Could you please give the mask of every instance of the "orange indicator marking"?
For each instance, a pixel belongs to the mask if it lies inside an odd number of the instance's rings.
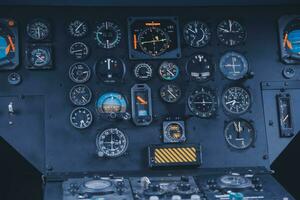
[[[137,36],[138,35],[134,34],[134,39],[133,37],[134,41],[133,40],[134,43],[134,49],[137,49]]]
[[[145,25],[148,26],[159,26],[162,24],[159,22],[146,22]]]
[[[145,105],[147,105],[147,101],[145,101],[142,97],[138,96],[136,97],[137,99],[140,103],[140,104]]]

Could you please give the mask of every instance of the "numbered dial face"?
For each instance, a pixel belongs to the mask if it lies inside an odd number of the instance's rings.
[[[92,96],[92,93],[90,89],[85,85],[75,85],[71,90],[69,95],[70,97],[71,102],[75,105],[79,106],[83,106],[88,104],[91,100]]]
[[[173,123],[170,123],[166,126],[164,131],[167,138],[169,142],[181,142],[185,140],[185,134],[184,127],[180,124],[175,122],[171,122]]]
[[[85,43],[81,42],[76,42],[74,43],[70,46],[69,53],[75,60],[83,60],[87,58],[89,54],[89,49],[87,45]]]
[[[179,73],[179,67],[175,64],[171,62],[164,62],[160,65],[159,70],[159,74],[162,79],[167,81],[171,81],[176,79],[178,77]]]
[[[146,81],[151,79],[153,75],[153,71],[152,66],[146,63],[139,63],[139,64],[135,66],[134,70],[134,74],[137,79],[142,81]]]
[[[112,84],[117,83],[121,83],[123,80],[126,72],[126,68],[125,65],[121,59],[117,58],[103,58],[97,62],[95,66],[95,70],[97,77],[105,83]]]
[[[229,19],[221,22],[217,27],[217,35],[221,43],[222,43],[228,46],[235,46],[240,44],[245,41],[246,37],[246,32],[244,28],[239,22],[234,20]]]
[[[88,26],[87,22],[80,20],[73,20],[75,21],[71,21],[68,26],[68,31],[71,36],[75,38],[80,38],[86,36],[88,32]]]
[[[139,44],[142,51],[147,54],[154,57],[158,56],[166,52],[170,46],[170,39],[168,33],[167,33],[161,29],[156,27],[149,27],[139,34],[138,39],[138,44]]]
[[[49,48],[45,47],[38,47],[30,50],[29,54],[29,58],[31,65],[31,66],[38,67],[43,67],[49,65],[51,62],[51,52]]]
[[[48,23],[46,21],[42,20],[35,20],[31,22],[27,25],[27,33],[30,38],[36,40],[44,40],[48,38],[50,33],[50,27]]]
[[[163,100],[168,103],[174,103],[178,101],[180,99],[181,95],[181,90],[177,85],[169,84],[167,85],[166,85],[162,87],[161,87],[160,91],[160,95]]]
[[[251,97],[249,92],[245,89],[241,87],[230,87],[224,91],[222,98],[222,103],[225,110],[231,114],[242,114],[246,112],[250,108],[251,104]]]
[[[84,63],[76,63],[72,65],[69,70],[69,76],[72,81],[76,83],[84,83],[88,81],[91,75],[91,70],[88,65],[87,65]]]
[[[232,121],[227,124],[224,131],[226,143],[227,142],[232,148],[237,149],[245,149],[249,147],[254,143],[255,137],[255,131],[251,123],[245,120],[241,119],[237,119]]]
[[[100,96],[97,101],[96,104],[96,108],[99,114],[109,114],[114,113],[116,114],[121,113],[125,113],[127,109],[127,102],[123,95],[122,95],[119,93],[112,92],[110,93],[106,93]]]
[[[111,157],[117,157],[123,155],[126,151],[128,147],[128,139],[126,135],[120,130],[116,128],[111,128],[105,130],[101,133],[97,135],[96,143],[98,151],[98,155],[100,156]]]
[[[189,22],[189,23],[185,25],[183,33],[184,33],[184,38],[187,44],[191,46],[191,47],[195,47],[198,48],[207,45],[211,38],[211,32],[207,24],[199,21],[192,21],[194,22]]]
[[[245,76],[248,72],[249,68],[248,63],[246,59],[242,54],[235,52],[228,52],[221,57],[220,62],[220,70],[224,76],[228,79],[233,80],[238,80],[244,78]]]
[[[86,108],[80,107],[73,110],[70,116],[70,121],[71,123],[75,128],[82,129],[89,127],[92,124],[93,118],[91,111]]]
[[[212,89],[205,87],[203,87],[199,89],[194,91],[193,92],[189,97],[188,100],[188,106],[192,113],[199,117],[204,118],[208,118],[213,116],[216,114],[218,107],[218,99],[216,94]]]
[[[121,32],[120,28],[117,24],[110,22],[108,22],[106,21],[97,26],[97,30],[95,32],[95,39],[100,47],[107,49],[110,49],[115,47],[120,43],[121,39]]]
[[[214,67],[209,57],[205,55],[201,54],[197,54],[199,55],[194,55],[187,63],[186,68],[186,72],[192,81],[193,80],[201,82],[207,81],[211,79],[213,77],[214,73]]]

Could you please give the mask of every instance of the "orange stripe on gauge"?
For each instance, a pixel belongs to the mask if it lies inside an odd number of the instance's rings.
[[[133,39],[134,45],[134,49],[137,49],[137,37],[136,33],[132,36],[134,36]]]
[[[147,22],[146,21],[145,26],[161,26],[161,23],[160,22],[156,22],[152,21],[153,22]]]
[[[147,105],[147,101],[142,98],[143,97],[138,96],[136,97],[140,104],[143,105]]]

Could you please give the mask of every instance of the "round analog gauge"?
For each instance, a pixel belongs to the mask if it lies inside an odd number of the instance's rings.
[[[169,84],[167,85],[163,85],[165,86],[161,87],[160,91],[160,95],[163,100],[168,103],[174,103],[178,101],[180,99],[181,95],[181,90],[177,85]]]
[[[1,61],[0,66],[5,65],[9,63],[13,61],[12,60],[16,55],[16,53],[18,50],[16,46],[15,36],[7,29],[3,27],[0,27],[0,59]],[[8,63],[6,63],[7,61]]]
[[[120,130],[116,128],[111,128],[105,130],[101,133],[97,135],[96,144],[98,151],[98,156],[101,157],[117,157],[123,155],[126,151],[128,147],[128,137]]]
[[[86,36],[88,32],[88,25],[86,21],[78,20],[74,20],[70,22],[68,26],[68,31],[71,36],[75,38],[78,38]]]
[[[228,20],[223,20],[217,27],[217,35],[220,42],[228,46],[235,46],[240,44],[245,41],[246,37],[246,33],[245,29],[238,21],[230,19],[226,19]]]
[[[153,57],[159,56],[160,55],[166,52],[166,50],[168,50],[170,46],[170,38],[168,34],[169,33],[167,33],[161,29],[156,27],[151,27],[147,28],[139,34],[138,39],[138,43],[140,46],[143,52]]]
[[[214,73],[214,67],[212,63],[210,58],[208,56],[201,54],[197,54],[188,60],[186,67],[186,72],[192,81],[193,80],[201,82],[207,81],[211,79],[213,77]]]
[[[241,119],[235,119],[237,120],[230,121],[225,127],[224,133],[226,142],[233,148],[236,149],[245,149],[251,146],[253,143],[255,139],[255,131],[251,123],[245,120]]]
[[[95,32],[95,39],[100,47],[107,49],[110,49],[115,47],[120,43],[121,39],[121,31],[120,27],[116,24],[111,22],[106,21],[97,26],[97,30]]]
[[[244,78],[248,72],[249,68],[248,63],[246,59],[242,54],[235,52],[228,52],[221,57],[219,66],[222,73],[227,79],[234,80],[238,80]]]
[[[70,92],[69,96],[71,101],[74,105],[81,106],[87,105],[91,100],[92,96],[92,93],[90,89],[85,85],[75,85],[70,91]]]
[[[95,180],[90,180],[84,183],[84,187],[87,189],[94,191],[98,191],[106,189],[110,187],[111,187],[112,183],[111,181],[102,179],[97,179]]]
[[[123,95],[119,94],[121,93],[109,92],[111,93],[106,93],[100,96],[97,101],[96,104],[96,108],[99,114],[112,114],[125,113],[127,109],[127,104],[126,100]]]
[[[192,47],[194,47],[198,48],[207,45],[211,38],[211,32],[207,24],[199,21],[192,21],[185,25],[184,30],[183,32],[186,43]]]
[[[184,129],[179,123],[173,122],[171,123],[169,123],[165,128],[164,133],[165,131],[165,136],[167,137],[170,142],[180,142],[185,140]]]
[[[137,79],[142,81],[146,81],[151,79],[153,74],[152,66],[150,64],[146,63],[140,63],[136,65],[134,69],[134,74]]]
[[[27,33],[30,38],[36,40],[43,40],[48,38],[50,33],[50,27],[48,23],[46,21],[42,20],[35,20],[31,22],[27,25]]]
[[[176,79],[178,77],[179,73],[179,67],[175,64],[171,62],[164,62],[160,65],[159,70],[159,74],[162,79],[167,81],[171,81]]]
[[[241,87],[236,87],[231,87],[225,90],[222,96],[222,103],[225,110],[231,114],[242,114],[246,112],[250,108],[251,104],[251,97],[249,92],[245,89]]]
[[[29,53],[29,61],[30,59],[31,66],[38,67],[43,67],[49,65],[51,61],[51,53],[49,48],[43,47],[37,47],[32,49],[31,49]]]
[[[87,45],[85,43],[81,42],[77,42],[73,43],[70,47],[69,52],[72,57],[76,60],[84,60],[89,54],[89,49]]]
[[[98,78],[104,82],[105,83],[113,84],[116,83],[121,83],[123,80],[126,72],[126,68],[124,63],[121,59],[117,58],[105,58],[98,60],[95,66],[95,72]]]
[[[77,107],[79,108],[76,108],[71,112],[70,119],[71,124],[76,128],[81,129],[87,128],[88,127],[92,124],[93,118],[91,111],[86,108],[82,107]]]
[[[76,83],[84,83],[88,81],[91,75],[91,70],[87,64],[83,63],[76,63],[72,65],[69,70],[69,76],[72,81]]]
[[[197,116],[203,118],[208,118],[213,116],[216,114],[218,107],[218,99],[216,93],[210,88],[206,87],[202,87],[202,88],[196,90],[192,92],[188,99],[188,106],[192,113]]]

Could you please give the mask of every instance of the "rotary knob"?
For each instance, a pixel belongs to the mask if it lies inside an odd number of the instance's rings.
[[[171,199],[172,200],[181,200],[182,199],[181,196],[177,195],[173,195]]]

